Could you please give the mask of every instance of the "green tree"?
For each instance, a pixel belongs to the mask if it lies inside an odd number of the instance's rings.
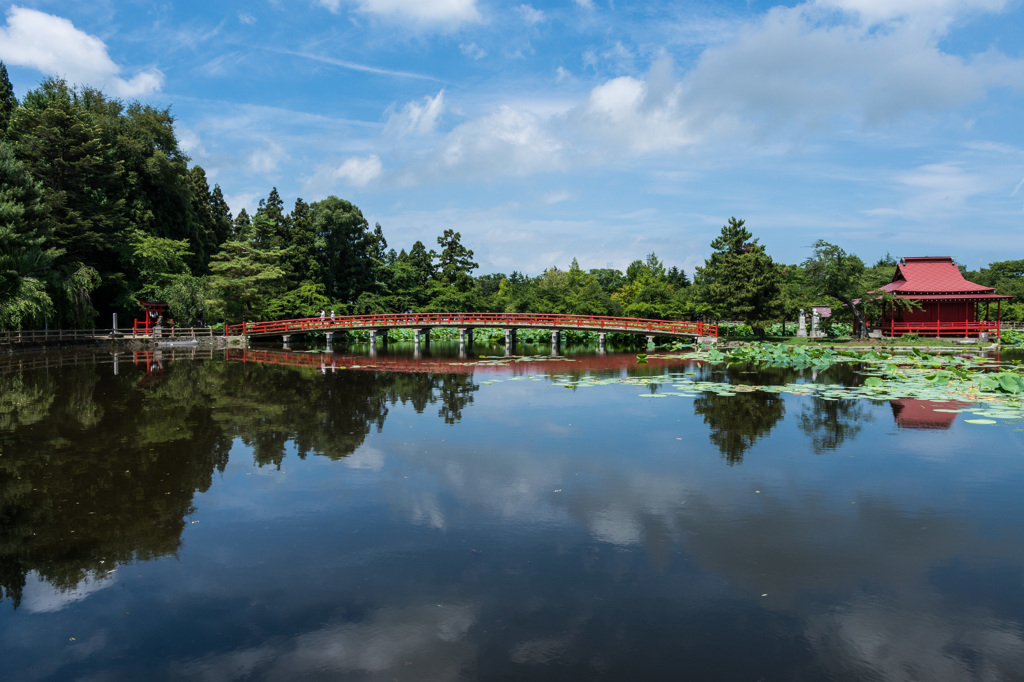
[[[51,79],[27,94],[14,116],[10,134],[17,156],[43,188],[43,199],[53,220],[53,242],[64,250],[58,264],[76,272],[75,262],[113,272],[119,271],[117,220],[125,200],[114,193],[122,168],[116,161],[97,121],[81,104],[79,95],[63,81]]]
[[[219,184],[215,184],[210,196],[210,211],[213,222],[213,226],[216,243],[218,246],[232,237],[234,226],[229,206],[227,204]]]
[[[6,140],[9,125],[14,112],[18,104],[8,73],[6,66],[0,60],[0,141]]]
[[[626,283],[625,277],[621,271],[615,269],[605,268],[600,269],[592,269],[587,272],[594,276],[604,291],[611,294],[620,289],[622,285]]]
[[[648,319],[664,319],[681,316],[681,312],[677,308],[678,300],[675,296],[676,292],[671,283],[663,263],[658,259],[655,253],[650,253],[645,261],[634,260],[627,269],[626,277],[627,281],[612,297],[622,306],[624,315]]]
[[[744,226],[744,221],[730,218],[718,237],[711,242],[713,252],[702,267],[696,268],[697,300],[701,311],[721,319],[741,320],[751,325],[759,337],[764,338],[764,325],[769,321],[781,317],[780,285],[781,277],[779,269],[765,250]]]
[[[474,252],[461,244],[461,234],[450,229],[446,229],[443,234],[437,238],[438,245],[442,247],[440,253],[431,252],[431,257],[436,260],[435,271],[437,279],[450,285],[460,292],[467,292],[472,286],[472,271],[480,266],[473,260]]]
[[[691,283],[684,270],[681,269],[674,265],[667,273],[668,282],[677,290],[689,287]]]
[[[230,239],[235,240],[247,239],[251,228],[251,219],[244,207],[242,208],[237,216],[233,219]]]
[[[316,257],[323,265],[323,282],[327,297],[343,304],[352,304],[366,291],[377,293],[377,284],[381,277],[377,270],[381,264],[369,257],[374,241],[367,222],[360,210],[350,202],[331,196],[310,205],[309,215],[316,238]]]
[[[52,275],[53,262],[60,252],[54,248],[45,248],[51,234],[48,215],[41,199],[42,190],[33,180],[24,165],[16,160],[8,144],[0,139],[0,329],[20,329],[33,326],[40,326],[45,316],[53,313],[53,303],[47,288],[47,281]]]
[[[289,244],[288,232],[290,227],[288,218],[284,211],[284,205],[276,187],[273,187],[267,198],[260,200],[256,213],[253,217],[249,237],[256,247],[263,249],[284,248]]]
[[[199,277],[186,273],[168,278],[164,285],[157,291],[157,299],[168,303],[170,313],[177,324],[188,327],[203,326],[212,320],[207,318],[210,294],[209,282],[206,277]]]
[[[138,234],[132,243],[133,260],[140,274],[140,284],[134,295],[147,300],[160,298],[162,290],[176,278],[189,272],[187,261],[191,255],[188,239],[175,240],[151,236],[146,234]]]
[[[280,266],[286,259],[281,249],[260,249],[248,241],[230,241],[224,243],[222,250],[211,260],[210,293],[210,313],[214,319],[223,316],[235,321],[243,317],[248,320],[268,319],[271,315],[268,309],[272,301],[288,289],[288,273]]]
[[[321,259],[322,254],[318,250],[317,234],[311,217],[310,206],[300,198],[297,198],[292,211],[288,218],[290,224],[287,246],[291,252],[291,266],[294,278],[301,283],[305,282],[319,284],[323,289],[324,273],[324,265]]]
[[[866,293],[864,286],[865,265],[857,255],[849,254],[839,247],[823,240],[817,240],[814,245],[814,253],[803,264],[808,284],[813,291],[841,302],[854,317],[856,333],[862,338],[867,337],[867,327],[863,309],[854,303],[854,298],[862,298]]]

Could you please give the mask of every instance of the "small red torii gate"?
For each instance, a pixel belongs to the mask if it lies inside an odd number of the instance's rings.
[[[162,323],[168,311],[168,304],[165,302],[157,302],[149,301],[139,298],[137,300],[144,310],[144,318],[134,320],[134,329],[135,333],[150,333],[152,328]]]

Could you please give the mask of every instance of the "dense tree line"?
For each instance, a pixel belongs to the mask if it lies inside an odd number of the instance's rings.
[[[887,255],[870,267],[838,246],[820,240],[803,264],[777,264],[741,220],[731,218],[711,244],[712,254],[695,272],[693,283],[678,266],[669,267],[653,253],[632,262],[624,272],[610,268],[584,269],[574,258],[565,271],[554,266],[534,277],[519,272],[474,274],[479,267],[458,231],[447,229],[429,246],[420,241],[398,251],[389,247],[380,223],[372,227],[355,204],[333,196],[308,204],[299,197],[289,212],[275,187],[250,217],[244,209],[233,217],[221,191],[179,148],[170,111],[111,99],[95,89],[71,87],[61,79],[48,79],[18,102],[0,62],[0,329],[107,326],[114,311],[134,318],[140,309],[137,299],[167,301],[178,324],[314,316],[323,308],[344,314],[414,311],[549,312],[673,319],[692,318],[743,320],[761,332],[768,323],[794,319],[800,307],[834,302],[860,326],[892,298],[864,296],[891,279],[896,261]],[[1018,297],[1007,318],[1024,320],[1024,260],[995,263],[967,277]]]

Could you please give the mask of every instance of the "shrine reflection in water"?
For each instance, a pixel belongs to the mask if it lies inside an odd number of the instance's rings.
[[[483,679],[905,680],[1019,679],[1024,666],[1024,462],[1020,424],[978,427],[926,401],[835,400],[760,392],[643,399],[666,389],[664,381],[587,384],[586,376],[656,379],[670,374],[737,384],[861,381],[850,366],[812,374],[653,360],[641,366],[633,355],[581,355],[492,367],[449,356],[437,347],[420,361],[395,348],[376,356],[279,352],[28,355],[0,359],[0,641],[4,679]]]

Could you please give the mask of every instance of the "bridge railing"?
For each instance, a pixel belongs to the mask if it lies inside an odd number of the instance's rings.
[[[295,334],[319,331],[340,331],[344,330],[431,327],[513,328],[518,327],[564,329],[669,335],[717,336],[719,327],[711,323],[599,316],[521,313],[402,313],[386,314],[304,318],[244,323],[228,325],[227,334],[231,336],[248,335],[261,336]]]

